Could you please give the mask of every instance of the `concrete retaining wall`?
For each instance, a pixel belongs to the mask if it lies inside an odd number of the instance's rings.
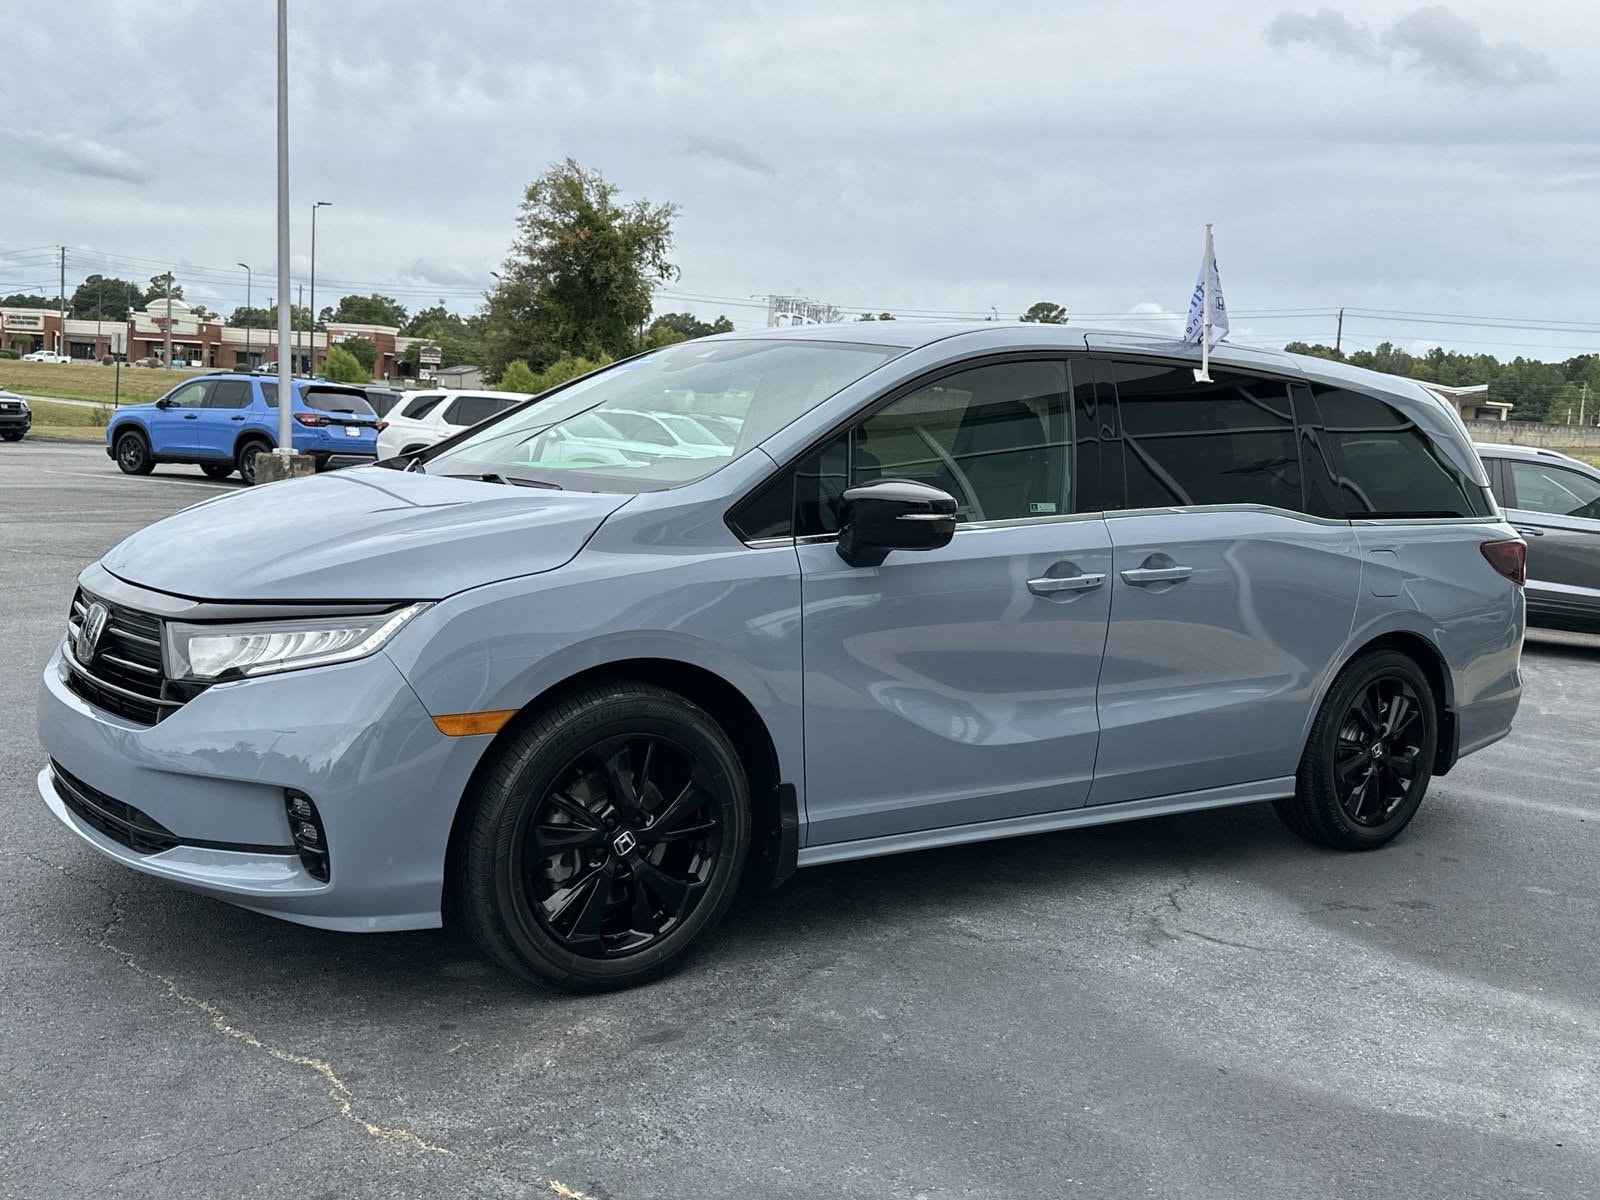
[[[1470,420],[1465,423],[1474,441],[1554,448],[1600,448],[1600,427],[1533,422]]]

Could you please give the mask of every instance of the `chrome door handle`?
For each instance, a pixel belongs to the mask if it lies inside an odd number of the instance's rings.
[[[1122,571],[1121,575],[1125,582],[1137,586],[1142,586],[1155,583],[1180,581],[1188,578],[1192,573],[1192,568],[1187,566],[1174,566],[1163,568],[1136,568]]]
[[[1030,591],[1038,595],[1045,595],[1062,592],[1078,592],[1090,590],[1102,585],[1105,578],[1104,574],[1082,574],[1077,576],[1065,577],[1053,577],[1047,576],[1028,580],[1028,586]]]
[[[1515,531],[1520,535],[1526,537],[1536,537],[1545,535],[1543,529],[1519,526],[1514,526]]]

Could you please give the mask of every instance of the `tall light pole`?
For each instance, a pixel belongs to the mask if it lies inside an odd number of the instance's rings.
[[[312,205],[311,220],[310,296],[311,304],[309,320],[310,364],[313,371],[315,366],[315,333],[316,315],[315,292],[316,238],[316,221],[318,208],[332,206],[330,201],[317,201]]]
[[[289,136],[288,100],[288,0],[278,0],[277,9],[277,243],[278,293],[282,300],[278,307],[278,444],[275,452],[286,459],[292,457],[292,372],[288,353],[290,349],[290,252],[288,146]]]
[[[247,299],[246,308],[250,315],[251,324],[247,324],[247,364],[250,368],[254,369],[253,357],[252,336],[254,315],[251,301],[252,283],[252,272],[250,266],[242,262],[236,263],[247,272]]]

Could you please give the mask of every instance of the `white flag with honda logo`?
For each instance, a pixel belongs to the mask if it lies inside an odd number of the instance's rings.
[[[1211,225],[1207,225],[1204,254],[1192,296],[1184,336],[1184,342],[1199,345],[1204,340],[1206,348],[1214,346],[1225,338],[1229,330],[1228,316],[1221,287],[1212,239]]]

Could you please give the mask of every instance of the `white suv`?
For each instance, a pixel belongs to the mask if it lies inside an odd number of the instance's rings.
[[[487,391],[431,391],[417,393],[392,409],[378,438],[378,455],[381,460],[428,447],[471,425],[481,422],[531,398],[531,394]]]

